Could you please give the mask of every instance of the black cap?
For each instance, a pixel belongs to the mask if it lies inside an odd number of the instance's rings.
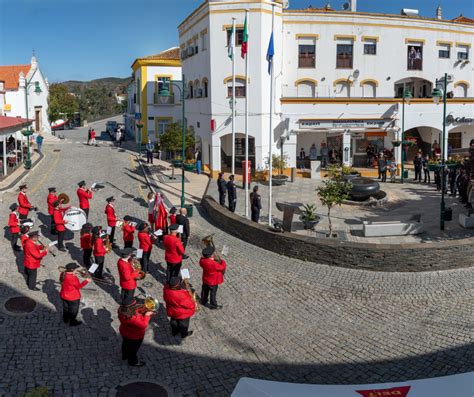
[[[78,182],[78,186],[81,187],[85,186],[86,184],[84,180],[81,180],[83,181]]]
[[[171,226],[170,224],[169,230],[172,231],[177,231],[179,229],[179,225],[177,224],[172,224]]]
[[[132,255],[132,254],[134,250],[131,248],[124,248],[121,252],[121,257],[124,258],[129,256]]]
[[[96,226],[92,228],[92,232],[94,235],[98,235],[100,233],[101,227],[102,226]]]
[[[142,223],[138,226],[138,230],[141,231],[145,230],[148,226],[148,223]]]
[[[211,246],[208,246],[202,250],[202,253],[203,257],[208,258],[210,258],[214,253],[215,252],[215,248]]]
[[[56,187],[49,187],[48,190],[49,192],[53,192],[56,191]]]
[[[170,287],[174,287],[178,286],[181,282],[181,278],[179,277],[171,277],[169,281],[169,285]]]
[[[39,232],[37,231],[32,231],[29,233],[29,237],[35,237],[39,236]]]
[[[30,228],[31,227],[25,226],[21,226],[20,229],[21,234],[25,234],[29,232]]]
[[[124,216],[123,220],[128,222],[129,221],[133,220],[132,219],[132,217],[128,215],[127,215],[125,216]]]
[[[27,188],[27,184],[23,184],[19,186],[20,191],[21,190],[25,188]]]
[[[55,200],[53,203],[53,207],[55,207],[59,206],[61,202],[59,200]]]
[[[131,306],[135,304],[136,304],[136,300],[131,296],[127,296],[127,297],[123,299],[122,304],[122,306]]]
[[[70,263],[65,266],[65,267],[67,271],[72,271],[78,268],[80,268],[78,267],[80,266],[75,263]]]
[[[115,200],[113,196],[111,196],[105,199],[107,200],[105,201],[110,202]]]
[[[82,227],[81,230],[84,231],[91,231],[93,227],[93,225],[89,223],[85,223]]]
[[[11,204],[9,208],[10,208],[11,211],[15,211],[18,207],[18,204],[14,203],[12,204]]]
[[[170,214],[175,214],[177,210],[176,207],[173,206],[169,211]]]

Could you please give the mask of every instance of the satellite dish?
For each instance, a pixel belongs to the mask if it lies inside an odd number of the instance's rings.
[[[350,4],[347,2],[343,4],[342,9],[346,11],[347,10],[350,8]]]
[[[359,77],[360,73],[360,72],[357,68],[355,71],[354,69],[353,75],[354,79],[357,79]]]
[[[288,9],[290,5],[289,2],[289,0],[283,0],[283,9]]]

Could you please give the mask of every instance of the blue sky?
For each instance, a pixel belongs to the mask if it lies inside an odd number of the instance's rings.
[[[130,75],[130,65],[136,57],[153,54],[178,44],[177,25],[203,1],[201,0],[0,0],[0,65],[28,63],[34,48],[42,68],[51,82],[73,79],[86,80],[103,77],[125,77]],[[390,13],[399,13],[401,8],[418,8],[422,16],[434,17],[437,0],[358,0],[358,10],[363,11]],[[453,18],[461,14],[474,18],[474,0],[440,0],[444,18]],[[322,7],[327,1],[322,0],[290,0],[290,8]],[[340,9],[344,0],[329,0],[333,8]]]

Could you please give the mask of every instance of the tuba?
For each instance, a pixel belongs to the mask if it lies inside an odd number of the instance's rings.
[[[132,306],[126,307],[121,307],[119,312],[120,312],[127,317],[131,317],[137,314],[137,313],[144,314],[148,312],[156,313],[159,308],[159,301],[151,296],[147,296],[143,304],[136,304]]]

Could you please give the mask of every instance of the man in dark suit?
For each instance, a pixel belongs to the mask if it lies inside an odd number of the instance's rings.
[[[227,183],[228,201],[228,205],[229,209],[231,212],[235,212],[237,197],[236,184],[235,186],[234,179],[234,175],[230,175],[229,180]]]
[[[183,227],[183,232],[181,235],[181,240],[183,244],[183,245],[186,249],[187,244],[190,234],[190,225],[189,220],[186,215],[187,215],[187,211],[186,208],[180,208],[179,213],[176,217],[176,224],[178,225],[182,225]]]
[[[224,178],[224,173],[222,172],[220,172],[218,177],[217,184],[219,196],[219,201],[220,205],[225,206],[225,201],[227,188],[225,179]]]

